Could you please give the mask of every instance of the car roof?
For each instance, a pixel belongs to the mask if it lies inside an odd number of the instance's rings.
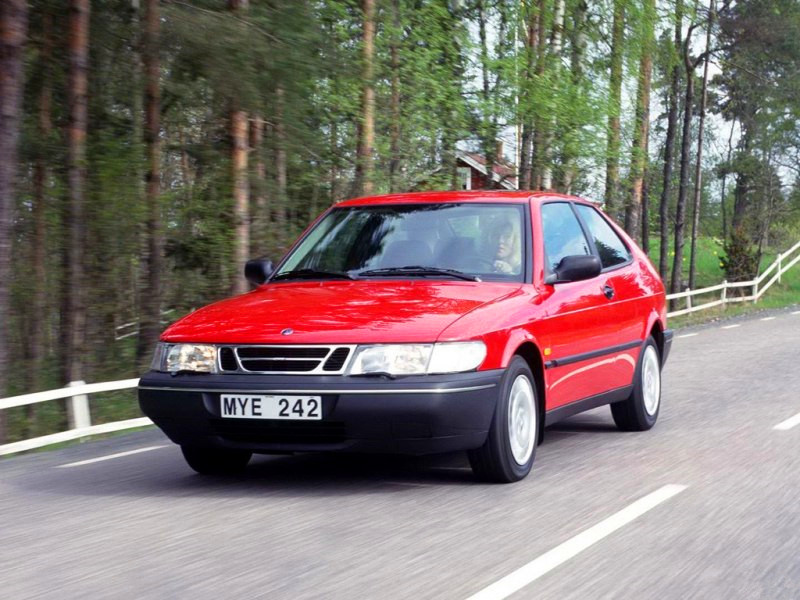
[[[339,202],[334,206],[354,206],[396,204],[431,203],[450,203],[454,202],[475,203],[523,203],[547,199],[558,198],[595,204],[588,200],[555,192],[543,191],[534,192],[530,191],[479,190],[481,191],[448,191],[414,192],[362,197],[346,200]]]

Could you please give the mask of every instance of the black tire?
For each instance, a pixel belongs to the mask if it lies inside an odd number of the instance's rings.
[[[610,405],[613,418],[618,428],[623,431],[645,431],[651,429],[655,424],[659,414],[661,403],[661,381],[660,377],[661,365],[661,360],[657,345],[652,337],[648,337],[643,346],[634,376],[633,389],[628,399]],[[654,410],[648,410],[645,400],[645,389],[646,385],[645,378],[645,361],[657,361],[658,384],[657,403]]]
[[[189,466],[198,473],[206,475],[224,475],[242,472],[246,467],[253,453],[242,450],[235,450],[182,445],[181,449],[184,457]]]
[[[526,361],[521,356],[515,356],[510,363],[502,380],[500,392],[486,442],[479,448],[468,451],[469,460],[473,471],[477,478],[484,481],[502,483],[509,483],[521,480],[530,472],[534,461],[539,437],[539,422],[540,418],[536,382]],[[514,457],[510,439],[508,422],[511,403],[511,392],[514,382],[520,377],[526,377],[532,391],[533,409],[533,422],[530,427],[533,435],[533,442],[529,457],[521,465]]]

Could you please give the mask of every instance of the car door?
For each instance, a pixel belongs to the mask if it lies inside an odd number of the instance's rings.
[[[643,293],[640,283],[638,266],[634,262],[631,250],[606,217],[595,207],[579,203],[573,203],[576,211],[602,264],[601,283],[609,305],[610,317],[617,325],[618,346],[628,346],[633,359],[637,357],[645,320],[642,301]],[[631,369],[627,382],[632,380],[633,373]]]
[[[619,351],[620,339],[620,325],[614,303],[606,295],[610,276],[602,274],[587,280],[543,286],[546,313],[543,339],[547,396],[547,411],[571,402],[596,396],[630,383],[630,377],[624,382],[630,366],[630,357]],[[545,275],[552,273],[563,257],[571,255],[587,255],[596,253],[595,245],[570,201],[548,201],[541,204],[542,238],[540,248],[544,255]]]

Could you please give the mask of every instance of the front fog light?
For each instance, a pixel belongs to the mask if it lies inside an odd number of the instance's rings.
[[[216,372],[217,348],[212,345],[186,344],[175,344],[168,347],[166,352],[165,369],[167,372],[174,373],[181,371],[208,372]]]

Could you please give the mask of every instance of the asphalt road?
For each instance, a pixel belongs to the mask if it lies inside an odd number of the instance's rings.
[[[0,598],[82,598],[463,599],[482,592],[484,598],[523,598],[800,599],[800,425],[773,428],[800,412],[800,312],[795,309],[678,332],[664,376],[663,406],[658,424],[648,433],[618,433],[606,407],[580,415],[548,429],[531,476],[516,485],[475,484],[465,458],[458,455],[422,459],[333,456],[255,457],[246,474],[231,479],[198,477],[185,465],[178,450],[156,430],[0,461]],[[66,467],[74,463],[142,449],[139,453]]]

